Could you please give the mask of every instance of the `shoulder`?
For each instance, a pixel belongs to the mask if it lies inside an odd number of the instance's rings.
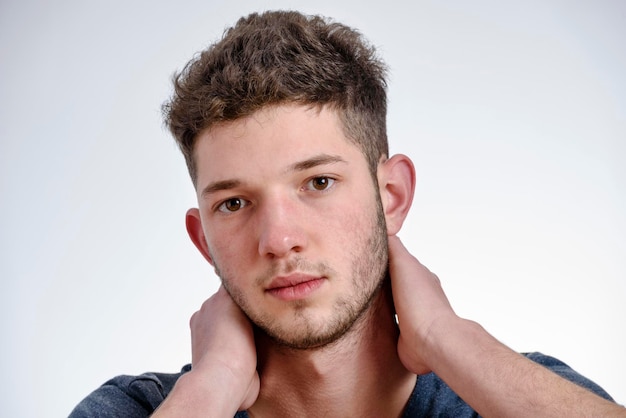
[[[610,395],[607,392],[594,382],[580,374],[565,363],[560,360],[550,356],[548,356],[538,352],[526,353],[524,355],[531,360],[546,367],[562,377],[585,388],[598,395],[610,401],[614,401]]]
[[[478,414],[453,391],[446,383],[433,373],[418,376],[417,383],[406,406],[403,418],[430,416],[463,418],[478,417]]]
[[[417,383],[405,410],[404,418],[427,416],[458,417],[476,417],[480,416],[442,380],[434,373],[418,376]],[[551,370],[562,377],[587,389],[608,400],[614,400],[600,386],[578,373],[562,361],[550,356],[536,352],[524,354],[527,358]]]
[[[180,376],[189,371],[191,367],[187,365],[178,373],[169,374],[165,373],[146,373],[135,376],[124,375],[116,377],[108,381],[94,391],[79,403],[70,414],[70,418],[113,417],[149,417],[169,393]]]

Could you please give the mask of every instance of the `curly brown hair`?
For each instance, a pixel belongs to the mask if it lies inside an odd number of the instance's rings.
[[[374,176],[380,157],[388,155],[386,128],[386,66],[376,55],[375,49],[354,29],[319,16],[308,16],[292,11],[272,11],[259,14],[255,13],[240,19],[234,27],[226,30],[222,38],[192,59],[173,79],[174,92],[170,100],[163,105],[164,119],[184,155],[192,181],[196,186],[197,175],[193,152],[198,134],[222,122],[233,121],[250,115],[265,106],[291,103],[319,107],[328,106],[338,112],[346,137],[362,149]]]

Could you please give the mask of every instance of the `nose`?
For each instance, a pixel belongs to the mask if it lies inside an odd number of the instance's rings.
[[[293,252],[300,252],[306,247],[307,241],[303,223],[304,217],[296,201],[287,197],[275,198],[265,200],[262,206],[257,213],[258,218],[257,222],[259,234],[258,250],[260,255],[264,257],[277,258],[285,257]]]

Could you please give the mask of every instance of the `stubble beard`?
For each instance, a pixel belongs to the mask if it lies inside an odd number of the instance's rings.
[[[236,286],[231,286],[232,281],[223,276],[216,264],[216,272],[221,279],[224,286],[234,301],[260,331],[264,333],[279,346],[299,350],[317,349],[325,347],[338,341],[353,329],[355,325],[371,307],[378,294],[387,275],[388,257],[388,245],[385,221],[380,197],[377,196],[376,214],[372,218],[372,225],[366,229],[370,231],[369,235],[358,240],[350,253],[352,264],[351,268],[352,274],[351,280],[354,293],[343,296],[334,303],[332,315],[324,324],[318,324],[307,317],[307,302],[297,301],[292,303],[293,313],[298,329],[279,325],[279,321],[267,314],[255,312],[245,296]],[[301,258],[296,257],[287,265],[286,269],[300,269],[317,272],[322,276],[333,273],[332,268],[324,263],[311,264]],[[257,282],[262,282],[265,278],[259,278]]]

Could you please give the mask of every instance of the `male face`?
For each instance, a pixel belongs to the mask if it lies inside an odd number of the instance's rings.
[[[301,349],[317,347],[330,343],[345,333],[369,305],[384,276],[387,262],[386,231],[379,195],[361,150],[345,138],[337,115],[333,110],[284,105],[263,109],[249,117],[216,127],[200,135],[195,148],[199,210],[206,247],[205,252],[230,295],[252,321],[279,343]]]

